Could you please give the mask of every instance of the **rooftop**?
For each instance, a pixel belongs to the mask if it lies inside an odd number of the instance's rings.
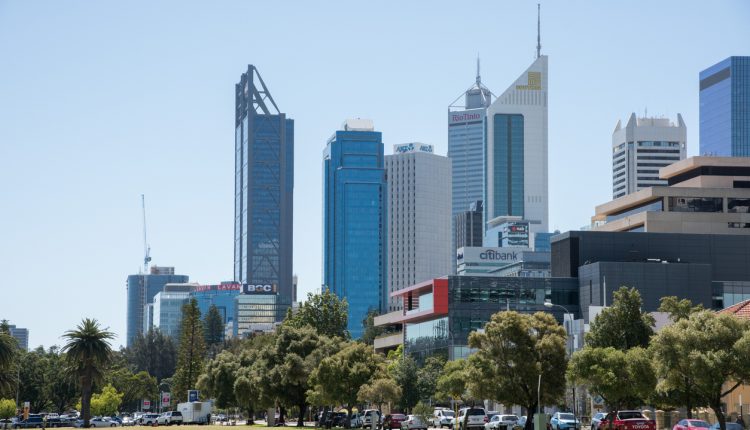
[[[719,313],[732,314],[738,317],[745,319],[750,319],[750,300],[746,300],[736,304],[719,311]]]

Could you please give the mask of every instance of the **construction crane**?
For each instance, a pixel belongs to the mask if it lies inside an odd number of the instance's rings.
[[[142,201],[143,225],[143,234],[144,256],[144,274],[148,273],[148,265],[151,260],[150,253],[150,247],[147,243],[146,217],[145,200],[145,195],[143,194],[141,195]]]

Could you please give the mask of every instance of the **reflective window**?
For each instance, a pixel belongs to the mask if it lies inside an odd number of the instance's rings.
[[[723,212],[723,198],[697,197],[669,197],[669,205],[670,211],[677,212]]]
[[[750,212],[750,199],[740,198],[728,198],[728,212],[733,213],[746,213]]]

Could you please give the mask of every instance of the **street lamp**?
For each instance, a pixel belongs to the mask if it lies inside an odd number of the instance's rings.
[[[558,304],[554,304],[549,301],[545,301],[543,305],[547,308],[559,307],[564,310],[565,314],[563,315],[570,315],[570,331],[566,328],[566,332],[569,336],[572,334],[573,326],[573,315],[569,312],[567,308],[563,306]],[[576,405],[577,407],[577,402],[575,390],[575,386],[572,387],[573,397],[573,412],[574,416],[577,416]],[[569,356],[572,357],[572,353],[573,345],[571,341],[568,348]]]

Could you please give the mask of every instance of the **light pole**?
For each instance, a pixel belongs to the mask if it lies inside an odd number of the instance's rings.
[[[565,314],[563,315],[570,315],[570,332],[566,327],[566,333],[573,338],[572,334],[573,326],[573,315],[569,312],[567,308],[563,306],[558,304],[554,304],[549,301],[545,301],[544,306],[548,308],[558,307],[564,310]],[[576,397],[575,386],[572,387],[573,399],[573,411],[574,417],[577,417],[576,405],[577,405]],[[568,349],[569,357],[573,358],[572,357],[573,349],[572,341],[570,341]]]

